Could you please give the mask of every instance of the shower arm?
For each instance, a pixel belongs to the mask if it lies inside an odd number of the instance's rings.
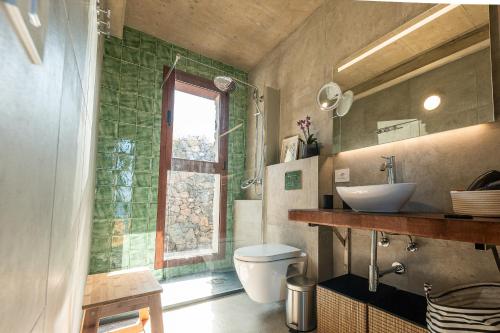
[[[182,58],[189,60],[208,68],[218,71],[227,72],[218,68],[208,65],[196,60],[186,56],[180,54],[176,54],[176,57],[174,63],[167,74],[161,85],[161,89],[175,68],[179,60]],[[231,76],[231,80],[232,79],[237,82],[250,87],[253,88],[256,93],[256,99],[260,98],[259,97],[258,94],[258,87],[247,82],[238,79]]]

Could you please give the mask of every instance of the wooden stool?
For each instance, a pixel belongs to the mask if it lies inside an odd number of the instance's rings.
[[[161,298],[162,287],[148,270],[126,270],[114,272],[90,275],[87,278],[82,308],[84,311],[80,333],[97,333],[99,325],[99,319],[105,317],[127,312],[139,310],[139,319],[137,323],[123,328],[117,329],[111,332],[118,333],[135,333],[142,332],[148,319],[151,321],[151,333],[164,333],[163,328]]]

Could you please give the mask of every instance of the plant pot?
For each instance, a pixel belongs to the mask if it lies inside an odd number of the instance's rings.
[[[319,155],[319,146],[317,142],[316,143],[304,145],[303,158],[306,158],[315,156]]]

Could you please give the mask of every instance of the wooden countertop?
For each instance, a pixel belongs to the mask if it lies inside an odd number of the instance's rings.
[[[446,218],[444,214],[432,213],[365,213],[339,209],[328,210],[324,209],[299,209],[295,210],[289,210],[288,215],[289,220],[319,225],[341,227],[368,230],[376,230],[391,233],[405,234],[429,238],[477,243],[500,245],[500,218],[475,218],[471,219],[461,218]]]

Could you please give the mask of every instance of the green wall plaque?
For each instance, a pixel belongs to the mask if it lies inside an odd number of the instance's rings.
[[[295,190],[302,189],[302,173],[301,169],[296,171],[285,172],[285,190]]]

